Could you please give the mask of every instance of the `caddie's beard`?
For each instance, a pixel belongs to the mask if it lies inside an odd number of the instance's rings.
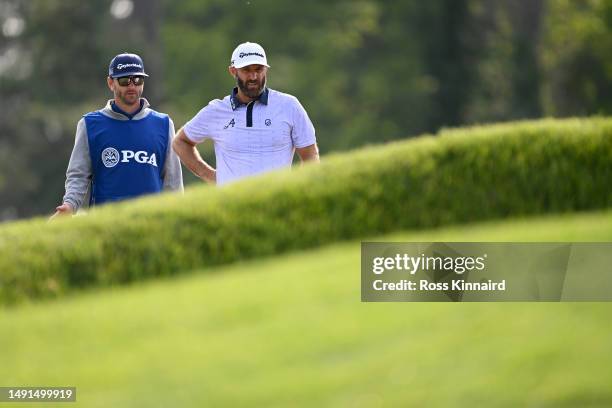
[[[259,81],[242,81],[236,74],[236,81],[239,88],[242,92],[244,94],[249,98],[254,99],[258,97],[263,91],[265,87],[266,83],[266,77],[264,77]],[[254,84],[258,85],[255,87],[248,87]]]
[[[122,89],[117,89],[115,93],[115,98],[120,100],[123,103],[128,106],[133,106],[140,103],[140,99],[143,92],[142,87],[125,87]]]

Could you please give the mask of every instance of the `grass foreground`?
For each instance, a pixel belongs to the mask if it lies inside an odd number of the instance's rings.
[[[0,310],[0,386],[77,386],[77,403],[69,406],[100,407],[374,407],[423,406],[434,407],[473,406],[600,407],[612,405],[611,304],[601,303],[383,303],[360,303],[360,242],[350,242],[296,253],[122,287],[91,290],[55,300],[44,300]],[[612,241],[612,211],[489,223],[410,233],[399,233],[373,239],[393,241]],[[41,406],[18,403],[16,407]],[[68,406],[48,403],[43,406]]]

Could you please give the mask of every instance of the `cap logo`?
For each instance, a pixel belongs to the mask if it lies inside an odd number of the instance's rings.
[[[266,58],[265,57],[263,54],[254,52],[244,53],[246,52],[241,52],[239,55],[240,59],[241,58],[248,56],[254,55],[258,56],[262,58]]]
[[[142,67],[140,64],[130,63],[128,64],[118,64],[116,68],[120,70],[126,68],[133,67],[137,68],[142,69]]]

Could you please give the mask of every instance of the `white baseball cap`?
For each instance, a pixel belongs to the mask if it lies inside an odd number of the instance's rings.
[[[231,61],[231,67],[240,68],[254,64],[262,65],[268,67],[266,55],[264,49],[258,43],[245,42],[236,47],[232,54]]]

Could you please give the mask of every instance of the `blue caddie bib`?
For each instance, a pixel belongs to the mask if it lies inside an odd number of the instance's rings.
[[[87,131],[93,174],[90,205],[97,205],[107,202],[123,200],[147,194],[160,192],[163,187],[162,173],[164,166],[168,144],[169,119],[167,115],[152,111],[144,118],[136,120],[119,120],[111,118],[99,111],[89,113],[84,116]]]

